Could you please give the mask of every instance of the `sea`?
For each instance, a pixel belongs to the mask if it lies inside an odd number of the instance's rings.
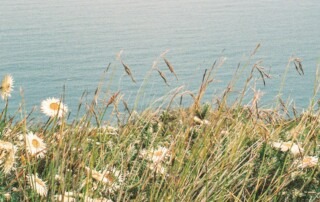
[[[250,104],[255,91],[262,95],[258,107],[274,107],[280,98],[286,103],[302,111],[307,109],[310,104],[319,100],[318,92],[320,56],[320,3],[316,0],[244,0],[240,1],[226,0],[95,0],[1,0],[0,9],[0,77],[10,73],[14,79],[14,89],[9,100],[9,113],[13,116],[23,116],[31,112],[36,117],[42,117],[40,110],[41,101],[51,97],[62,98],[69,109],[71,118],[76,117],[80,102],[83,110],[95,100],[99,105],[105,105],[113,94],[118,93],[118,104],[123,105],[123,99],[131,110],[141,110],[151,107],[167,108],[167,101],[173,99],[171,107],[186,106],[192,102],[191,94],[196,95],[200,88],[204,73],[208,72],[216,61],[211,75],[213,79],[207,88],[206,93],[201,102],[214,104],[220,99],[232,80],[236,80],[230,91],[230,99],[238,99],[254,65],[259,65],[270,78],[265,77],[265,86],[256,68],[242,104]],[[303,72],[296,70],[294,63],[289,61],[293,58],[300,58]],[[162,53],[174,68],[177,78],[172,74],[161,56]],[[127,75],[121,61],[129,67],[136,82],[132,82],[131,78]],[[100,90],[98,99],[93,99],[98,86]],[[165,77],[167,85],[159,74],[158,69]],[[6,103],[0,99],[1,111]],[[258,50],[252,55],[258,45]]]

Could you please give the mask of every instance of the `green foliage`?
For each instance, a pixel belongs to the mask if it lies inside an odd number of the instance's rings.
[[[202,105],[200,110],[198,110],[197,109],[196,114],[200,119],[204,119],[209,115],[210,109],[211,109],[210,104],[206,103],[207,104]]]

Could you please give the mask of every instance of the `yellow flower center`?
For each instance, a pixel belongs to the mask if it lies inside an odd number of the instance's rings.
[[[38,140],[34,139],[32,139],[32,144],[35,148],[39,148],[40,146],[40,144]]]
[[[291,147],[293,143],[291,142],[285,142],[282,144],[285,148],[286,147],[290,148]]]
[[[103,176],[111,183],[109,184],[113,184],[116,179],[114,176],[108,173]]]
[[[50,107],[50,109],[57,111],[59,108],[59,104],[57,103],[51,103],[49,107]]]
[[[158,157],[162,156],[163,154],[163,152],[161,151],[158,151],[154,152],[154,155]]]
[[[37,178],[35,178],[36,184],[38,184],[43,187],[45,187],[45,185],[43,181]]]
[[[309,157],[305,157],[304,159],[303,157],[303,163],[306,164],[311,164],[311,160],[313,160]]]
[[[4,92],[10,92],[10,84],[6,84],[8,85],[3,85],[2,89],[3,89]]]
[[[1,84],[1,91],[6,93],[10,93],[12,86],[12,82],[13,82],[11,77],[7,75],[6,75],[2,81]]]

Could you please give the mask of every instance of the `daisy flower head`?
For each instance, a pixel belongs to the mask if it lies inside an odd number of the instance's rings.
[[[154,171],[159,174],[166,175],[167,171],[167,169],[163,166],[160,164],[156,164],[150,163],[146,166],[151,170]]]
[[[153,149],[150,151],[142,150],[140,154],[140,156],[144,157],[148,160],[153,162],[154,163],[158,163],[164,161],[164,159],[168,156],[170,151],[169,150],[168,148],[159,146],[157,149]]]
[[[91,169],[87,167],[85,168],[88,174],[90,175],[91,172],[91,177],[97,181],[103,183],[105,186],[106,184],[106,190],[107,190],[112,193],[120,188],[120,186],[124,181],[124,177],[121,173],[120,171],[113,167],[112,169],[108,168],[102,171],[91,170]]]
[[[1,82],[0,90],[1,92],[1,96],[3,100],[6,99],[11,96],[11,93],[13,89],[13,83],[14,81],[12,76],[8,74],[7,75],[6,74]]]
[[[9,172],[15,169],[15,166],[14,168],[15,160],[15,153],[17,149],[15,148],[11,150],[10,150],[4,163],[3,164],[3,172],[6,174],[11,173]]]
[[[1,141],[0,139],[0,167],[2,167],[4,173],[7,174],[12,170],[16,169],[15,168],[14,166],[15,162],[15,154],[17,150],[17,147],[11,143],[9,142]]]
[[[318,157],[314,156],[304,156],[302,160],[298,166],[298,168],[302,168],[302,169],[306,168],[310,168],[315,167],[318,163]]]
[[[286,152],[290,150],[291,153],[295,156],[302,154],[304,152],[303,148],[301,148],[298,144],[291,142],[293,141],[289,141],[287,142],[274,142],[272,143],[272,147],[273,147],[283,152]]]
[[[49,98],[47,99],[42,101],[41,104],[41,111],[46,115],[50,117],[55,117],[56,115],[59,119],[60,118],[65,115],[68,111],[68,107],[64,104],[58,99],[54,98]]]
[[[14,149],[14,145],[12,143],[0,140],[0,150],[7,150],[8,151]]]
[[[46,196],[47,194],[47,187],[45,183],[42,179],[41,179],[37,177],[39,176],[31,174],[33,175],[27,175],[27,178],[28,182],[33,190],[35,190],[35,192],[42,196]]]
[[[31,132],[29,132],[26,136],[26,148],[29,154],[30,153],[32,155],[36,155],[36,157],[41,158],[43,158],[45,156],[46,150],[46,145],[42,139],[36,135]]]

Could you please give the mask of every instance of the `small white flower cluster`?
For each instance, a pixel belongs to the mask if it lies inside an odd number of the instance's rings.
[[[194,116],[193,121],[194,119],[194,122],[200,125],[208,125],[211,123],[209,121],[205,119],[203,120],[198,117],[199,116]]]
[[[318,157],[314,156],[305,156],[301,159],[303,160],[298,161],[300,160],[297,160],[298,166],[298,168],[302,168],[302,169],[306,168],[310,168],[315,167],[318,163]]]
[[[43,139],[37,135],[32,132],[28,132],[27,134],[19,134],[15,136],[13,140],[14,144],[10,142],[0,140],[0,166],[5,174],[9,174],[14,168],[16,151],[20,150],[25,151],[29,154],[31,158],[45,158],[47,150],[47,146]],[[64,117],[68,110],[67,106],[62,103],[59,99],[53,98],[49,98],[41,102],[41,111],[45,114],[50,117],[55,117],[59,118]],[[30,174],[26,176],[28,183],[33,190],[37,193],[42,196],[46,196],[48,191],[45,181],[44,181],[38,177],[38,174]],[[0,84],[0,95],[2,99],[8,101],[8,98],[11,97],[11,93],[13,90],[13,85],[14,81],[12,76],[8,74],[9,75],[5,75]],[[9,127],[6,131],[5,129],[3,136],[7,138],[11,136],[12,132]],[[25,158],[23,155],[22,160],[23,162]],[[14,142],[16,138],[18,141]]]
[[[318,157],[314,156],[304,156],[304,149],[299,145],[301,144],[297,144],[291,141],[287,141],[289,142],[274,142],[272,143],[272,147],[284,152],[290,151],[293,156],[296,157],[301,157],[301,159],[299,159],[295,160],[294,165],[297,165],[298,168],[303,168],[301,169],[307,168],[311,168],[317,166],[318,162]]]
[[[15,158],[15,154],[17,150],[22,148],[33,157],[38,158],[44,158],[46,154],[47,149],[46,144],[39,136],[31,132],[26,133],[28,134],[22,134],[16,135],[16,139],[19,141],[14,144],[13,143],[0,140],[0,166],[3,167],[3,171],[6,175],[12,170],[14,170]],[[59,118],[65,115],[68,110],[66,106],[59,100],[54,98],[50,98],[41,102],[41,108],[42,112],[51,117],[57,116]],[[39,178],[37,174],[27,175],[27,179],[28,183],[38,194],[42,196],[46,196],[48,191],[46,184],[43,180]],[[11,93],[13,90],[13,85],[14,81],[12,76],[8,74],[9,75],[5,75],[1,82],[0,89],[0,94],[3,100],[7,100],[8,102],[8,97],[11,97]],[[5,132],[4,137],[9,137],[12,132],[9,128]]]
[[[90,177],[98,182],[101,182],[104,186],[104,190],[110,193],[113,193],[119,189],[120,187],[124,182],[125,178],[121,172],[114,167],[107,166],[105,170],[99,171],[88,168],[90,167],[85,167],[86,171],[88,177]],[[85,182],[84,181],[83,186],[89,182],[86,179]]]
[[[272,143],[272,147],[273,147],[283,152],[285,152],[289,151],[295,156],[303,155],[304,150],[300,145],[295,143],[291,141],[287,141],[289,142],[274,142]]]
[[[169,149],[165,147],[160,146],[156,149],[147,150],[143,150],[140,152],[140,156],[148,161],[149,161],[148,166],[149,169],[153,170],[157,173],[164,174],[162,175],[166,174],[166,169],[163,165],[163,164],[165,161],[170,155],[170,151]]]

